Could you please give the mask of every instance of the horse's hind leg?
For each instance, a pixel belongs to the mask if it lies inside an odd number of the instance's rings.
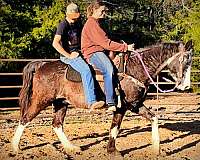
[[[54,105],[54,113],[53,124],[53,128],[58,137],[61,142],[62,146],[63,144],[64,149],[67,153],[70,152],[77,152],[81,151],[80,147],[73,145],[67,138],[64,133],[63,128],[63,124],[67,109],[67,104],[63,103],[62,100],[57,100],[53,103]]]
[[[139,110],[138,114],[142,116],[151,121],[152,125],[152,141],[153,149],[154,153],[158,155],[160,152],[160,140],[159,136],[158,123],[158,119],[155,114],[150,111],[147,107],[143,105],[143,106],[139,108]]]
[[[12,143],[11,141],[12,145],[12,149],[15,154],[17,154],[19,149],[19,145],[20,139],[22,135],[25,128],[28,124],[22,125],[20,122],[19,124],[12,139]]]
[[[34,118],[38,115],[43,108],[46,108],[44,107],[45,106],[41,107],[41,104],[33,103],[28,108],[26,112],[23,113],[25,114],[21,114],[21,116],[19,124],[12,139],[12,148],[15,154],[16,153],[17,155],[19,148],[19,143],[22,135],[25,128],[32,120]]]
[[[119,113],[115,112],[113,116],[113,118],[110,130],[109,141],[107,147],[107,151],[111,156],[115,156],[114,157],[110,157],[115,159],[118,158],[122,158],[122,157],[119,151],[116,149],[115,142],[118,135],[121,123],[125,113],[125,111],[120,111]]]

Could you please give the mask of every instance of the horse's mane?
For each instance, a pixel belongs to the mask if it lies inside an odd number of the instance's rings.
[[[181,42],[179,41],[175,41],[177,42],[164,42],[155,44],[153,45],[143,47],[145,48],[140,48],[136,50],[138,53],[145,54],[149,54],[147,53],[153,54],[151,53],[156,52],[157,47],[158,48],[162,49],[162,52],[165,53],[173,53],[178,51],[178,46],[179,46]]]

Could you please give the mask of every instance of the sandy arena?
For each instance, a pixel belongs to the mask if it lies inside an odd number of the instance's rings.
[[[67,110],[67,115],[65,119],[64,128],[65,133],[72,143],[81,147],[82,151],[76,154],[68,154],[64,153],[61,144],[52,129],[52,109],[50,108],[44,111],[36,118],[32,122],[25,130],[20,142],[20,150],[17,156],[13,154],[11,148],[11,139],[18,124],[19,111],[0,111],[0,160],[20,160],[24,159],[45,160],[59,160],[63,159],[78,160],[106,160],[111,158],[106,151],[107,144],[110,125],[111,125],[112,115],[106,114],[104,109],[91,114],[87,110],[71,108]],[[116,144],[117,148],[123,156],[125,160],[152,160],[156,159],[163,160],[200,160],[200,95],[195,95],[185,94],[182,96],[172,96],[158,100],[146,100],[145,102],[146,106],[151,108],[152,111],[156,112],[159,118],[159,127],[161,148],[161,152],[159,156],[155,156],[152,151],[151,138],[151,126],[150,122],[139,116],[128,111],[124,118]],[[159,105],[152,105],[156,103]],[[171,104],[178,104],[176,105],[169,105]],[[180,105],[181,103],[185,105]]]

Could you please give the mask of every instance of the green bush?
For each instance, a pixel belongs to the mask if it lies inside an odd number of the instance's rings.
[[[194,50],[195,56],[200,56],[200,2],[195,0],[179,1],[167,0],[169,1],[145,0],[137,1],[139,0],[108,0],[110,10],[108,15],[108,19],[103,23],[104,27],[110,36],[119,40],[122,39],[129,43],[133,42],[136,43],[136,47],[143,47],[161,41],[182,40],[185,42],[192,39],[194,44]],[[69,1],[63,0],[34,0],[30,1],[22,0],[17,0],[13,1],[7,0],[0,0],[0,58],[57,58],[59,55],[52,46],[52,43],[55,31],[58,24],[65,16],[65,9]],[[86,18],[86,7],[92,1],[88,0],[74,0],[80,7],[82,15],[82,21],[85,22]],[[193,62],[193,69],[200,69],[199,59]],[[192,74],[192,81],[199,81],[200,79],[199,74]],[[0,67],[6,66],[1,63]]]

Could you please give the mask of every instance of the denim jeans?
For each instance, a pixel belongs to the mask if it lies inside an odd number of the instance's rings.
[[[82,81],[85,95],[86,97],[86,101],[89,105],[94,103],[95,101],[96,103],[96,98],[94,84],[94,80],[90,69],[88,65],[82,58],[82,57],[79,56],[79,57],[73,59],[69,59],[63,56],[61,56],[60,59],[63,63],[71,65],[71,67],[72,67],[81,74]]]
[[[114,98],[113,79],[114,69],[113,71],[113,66],[110,60],[105,54],[104,52],[96,52],[94,53],[93,53],[89,60],[91,65],[93,65],[102,72],[104,80],[104,89],[106,97],[106,103],[114,103]]]

